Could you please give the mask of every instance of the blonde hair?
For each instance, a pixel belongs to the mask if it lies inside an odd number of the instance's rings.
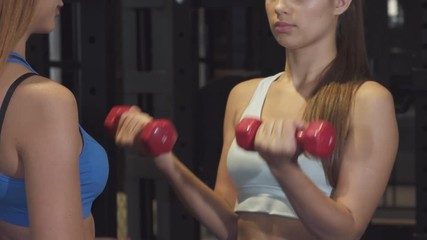
[[[17,43],[24,35],[30,23],[33,13],[36,0],[1,0],[0,3],[0,72],[2,72],[7,58]]]

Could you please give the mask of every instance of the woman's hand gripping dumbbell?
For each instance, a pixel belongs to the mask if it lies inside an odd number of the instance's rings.
[[[140,141],[145,152],[152,156],[157,156],[163,153],[166,153],[172,150],[176,142],[177,138],[177,133],[173,125],[170,120],[164,119],[151,119],[142,129],[137,136],[137,141]],[[116,136],[116,132],[118,131],[120,118],[122,114],[130,110],[132,106],[120,105],[112,108],[108,114],[104,122],[104,126],[105,126],[112,136]],[[120,131],[127,131],[124,129]]]
[[[297,130],[295,134],[296,141],[299,147],[305,152],[321,159],[326,159],[331,156],[335,146],[335,130],[327,121],[313,121],[303,130]],[[256,133],[262,122],[258,119],[254,118],[243,118],[236,127],[236,141],[239,146],[250,151],[254,151],[254,145]]]

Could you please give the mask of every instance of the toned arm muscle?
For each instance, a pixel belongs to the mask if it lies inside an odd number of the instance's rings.
[[[212,191],[177,160],[174,161],[173,167],[164,167],[166,160],[160,158],[156,160],[158,162],[163,161],[162,165],[158,164],[159,168],[164,172],[169,179],[177,194],[193,215],[219,239],[235,239],[237,232],[237,217],[234,211],[234,206],[236,199],[236,191],[226,168],[226,160],[229,148],[234,138],[234,129],[236,114],[236,104],[238,101],[239,90],[235,88],[231,92],[228,99],[225,114],[223,134],[223,145],[216,178],[215,189]]]
[[[373,82],[369,82],[364,84],[356,95],[354,110],[351,121],[351,127],[346,149],[343,158],[338,185],[333,197],[337,202],[343,204],[352,215],[357,229],[365,229],[379,203],[388,182],[396,156],[398,145],[398,132],[394,106],[392,97],[390,93],[378,84]]]
[[[398,133],[393,101],[391,94],[384,88],[375,82],[366,82],[356,93],[354,106],[351,116],[350,130],[340,169],[338,184],[331,198],[326,196],[304,175],[299,167],[293,164],[288,164],[280,169],[272,169],[291,202],[300,219],[309,230],[321,239],[359,239],[366,228],[385,190],[395,159],[398,143]]]
[[[78,123],[78,114],[74,97],[67,89],[55,83],[48,81],[43,81],[42,83],[26,86],[18,93],[27,99],[20,112],[22,116],[19,121],[20,126],[17,139],[17,146],[20,158],[24,165],[27,199],[29,211],[31,236],[33,240],[84,239],[82,213],[79,173],[79,156],[82,144]]]

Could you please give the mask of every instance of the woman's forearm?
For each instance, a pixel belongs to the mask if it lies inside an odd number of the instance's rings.
[[[350,211],[320,191],[314,184],[302,171],[297,164],[292,163],[278,172],[272,171],[287,196],[299,218],[308,230],[320,239],[330,239],[350,240],[359,239],[360,232],[354,219]]]
[[[236,235],[237,216],[231,208],[227,205],[225,201],[216,195],[213,190],[206,185],[198,178],[182,163],[171,153],[168,153],[160,156],[154,159],[155,163],[158,168],[165,176],[175,191],[180,200],[193,216],[197,219],[210,231],[217,237],[220,239],[235,239]]]

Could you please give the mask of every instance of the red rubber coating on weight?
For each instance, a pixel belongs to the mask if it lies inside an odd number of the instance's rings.
[[[307,128],[302,131],[298,131],[296,134],[296,139],[298,143],[305,152],[309,154],[317,157],[321,159],[326,159],[330,157],[334,150],[336,142],[335,130],[328,122],[316,120],[310,123]]]
[[[168,152],[172,150],[177,140],[177,133],[171,121],[164,119],[156,119],[149,122],[141,131],[139,137],[143,145],[146,150],[150,155],[155,156]],[[130,106],[124,105],[119,105],[112,108],[104,121],[104,125],[112,136],[114,136],[116,132],[119,121],[122,114],[130,109]]]
[[[303,150],[309,154],[322,159],[327,159],[332,154],[335,147],[335,130],[328,122],[324,121],[314,121],[309,124],[307,128],[296,132],[296,140],[298,144]],[[252,151],[254,150],[254,142],[256,133],[261,123],[260,119],[254,118],[243,118],[236,127],[236,141],[239,146],[247,150]]]
[[[114,137],[117,130],[118,122],[119,124],[120,117],[122,114],[130,109],[130,106],[124,105],[117,105],[119,106],[114,106],[110,111],[104,121],[104,126],[109,132],[109,134]]]
[[[256,118],[243,118],[238,124],[235,129],[236,139],[237,144],[244,149],[249,151],[253,151],[254,149],[254,142],[256,133],[258,129],[261,124],[260,120]]]
[[[140,136],[142,142],[147,150],[151,155],[156,156],[168,152],[172,150],[177,140],[177,134],[175,129],[170,121],[166,119],[157,119],[149,122],[141,131]]]

